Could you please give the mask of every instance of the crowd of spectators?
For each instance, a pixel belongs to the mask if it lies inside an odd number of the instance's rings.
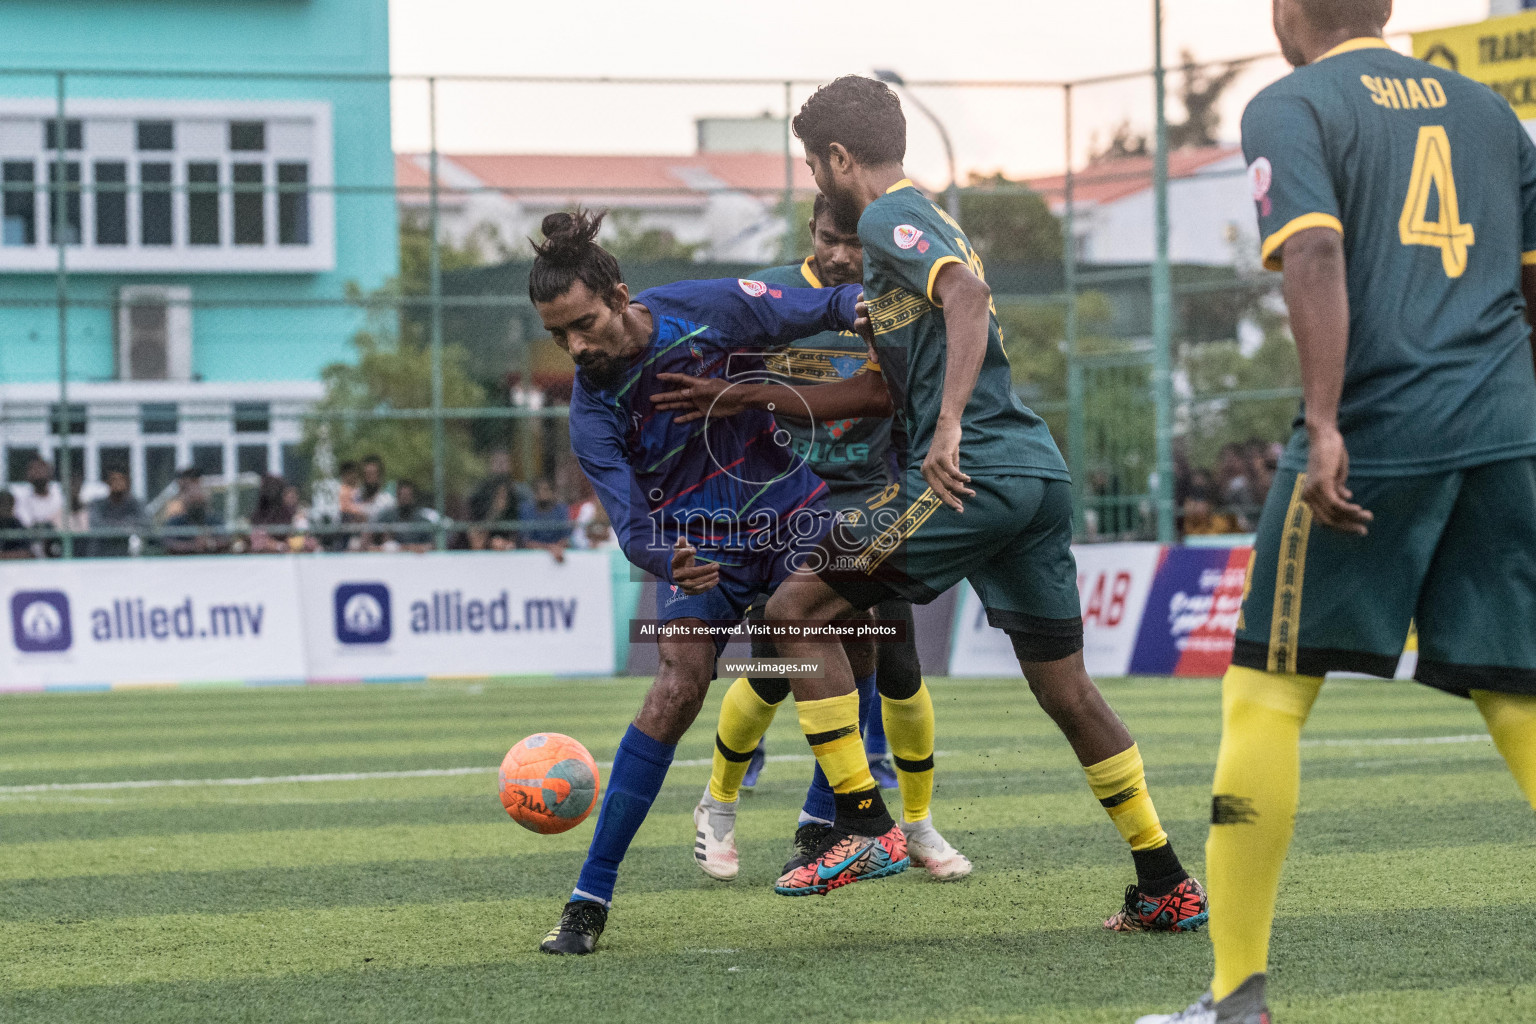
[[[340,466],[335,479],[316,482],[307,503],[301,487],[272,474],[261,475],[252,493],[229,495],[227,481],[208,481],[193,467],[178,472],[173,492],[147,505],[134,496],[128,474],[117,469],[106,472],[93,500],[84,500],[82,482],[74,481],[67,501],[50,463],[38,457],[27,466],[25,482],[0,491],[0,559],[55,557],[62,554],[62,533],[74,533],[73,552],[82,557],[121,557],[141,554],[292,553],[327,551],[427,551],[439,546],[475,550],[541,549],[563,562],[565,550],[617,546],[607,519],[583,478],[577,476],[575,502],[562,501],[553,480],[539,479],[530,485],[513,478],[509,454],[500,450],[489,455],[489,473],[451,515],[441,516],[415,480],[389,478],[384,460],[375,454]],[[249,512],[228,514],[248,504]]]
[[[1229,443],[1223,446],[1214,469],[1192,469],[1186,460],[1178,460],[1175,479],[1175,502],[1179,510],[1179,528],[1182,536],[1204,536],[1247,533],[1254,530],[1274,479],[1283,445],[1254,439],[1243,443]]]

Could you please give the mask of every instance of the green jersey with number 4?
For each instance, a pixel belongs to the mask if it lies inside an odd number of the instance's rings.
[[[1241,131],[1267,268],[1280,270],[1284,242],[1309,227],[1340,231],[1344,240],[1350,325],[1339,425],[1349,451],[1351,475],[1406,476],[1450,470],[1536,454],[1536,378],[1520,286],[1521,264],[1536,263],[1536,147],[1506,102],[1486,87],[1453,72],[1398,54],[1379,39],[1353,39],[1268,87],[1249,104]],[[1304,471],[1308,444],[1300,419],[1281,465]]]

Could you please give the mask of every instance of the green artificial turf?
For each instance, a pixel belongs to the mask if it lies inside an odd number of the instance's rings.
[[[566,731],[606,762],[643,692],[645,681],[559,681],[0,697],[0,1022],[402,1021],[1117,1022],[1191,1002],[1208,983],[1211,958],[1206,936],[1110,935],[1099,928],[1131,879],[1129,858],[1060,737],[1018,681],[932,681],[938,716],[937,824],[977,865],[971,879],[938,885],[917,871],[817,898],[785,899],[771,893],[811,766],[791,713],[770,731],[770,753],[805,758],[771,763],[739,816],[742,877],[730,885],[707,880],[691,862],[691,809],[709,774],[705,765],[677,765],[629,855],[599,956],[551,959],[535,951],[574,882],[596,816],[565,836],[539,837],[512,824],[496,801],[494,768],[513,741],[534,730]],[[1270,994],[1277,1022],[1510,1022],[1536,1019],[1536,822],[1487,740],[1423,743],[1422,737],[1478,737],[1484,727],[1471,705],[1403,684],[1343,681],[1328,686],[1306,734],[1302,814],[1279,908]],[[1213,681],[1107,681],[1103,688],[1139,739],[1164,823],[1189,867],[1200,869],[1220,706]],[[436,777],[20,792],[37,784],[218,779],[483,767],[482,773]],[[702,763],[710,754],[720,686],[677,757]]]

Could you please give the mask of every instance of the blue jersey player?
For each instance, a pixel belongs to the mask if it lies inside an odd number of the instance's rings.
[[[739,622],[754,598],[792,580],[809,581],[806,569],[831,525],[825,485],[785,443],[771,411],[763,410],[725,420],[686,421],[651,404],[658,373],[669,372],[712,378],[762,367],[762,352],[811,335],[854,328],[861,288],[785,289],[747,280],[685,281],[630,296],[615,258],[594,242],[602,219],[581,212],[546,216],[528,290],[547,330],[578,364],[569,426],[575,455],[593,484],[630,562],[657,578],[658,623],[675,631],[659,639],[659,671],[638,715],[618,746],[590,850],[569,903],[540,948],[552,954],[590,954],[605,925],[620,862],[661,787],[677,743],[699,712],[725,641],[708,636],[709,627]],[[813,751],[835,791],[838,837],[854,854],[788,895],[815,893],[904,870],[908,862],[904,834],[890,817],[868,768],[858,730],[858,700],[849,663],[838,647],[822,678],[795,684],[797,711]]]

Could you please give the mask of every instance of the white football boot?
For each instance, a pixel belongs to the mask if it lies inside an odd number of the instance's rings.
[[[1215,1014],[1213,999],[1211,993],[1207,991],[1199,1000],[1182,1011],[1170,1014],[1155,1014],[1138,1017],[1134,1024],[1214,1024]]]
[[[1179,1013],[1149,1015],[1138,1018],[1135,1024],[1273,1024],[1265,999],[1266,975],[1262,973],[1252,974],[1235,990],[1219,1002],[1214,1000],[1211,992],[1205,993],[1198,1001]]]
[[[951,845],[935,828],[930,815],[916,822],[901,821],[901,827],[907,839],[908,855],[912,865],[924,868],[936,880],[945,881],[963,878],[972,871],[972,863]]]
[[[739,801],[727,803],[714,799],[707,789],[692,814],[697,834],[692,854],[700,868],[711,877],[722,880],[735,880],[739,871],[739,857],[734,838],[734,828]]]

